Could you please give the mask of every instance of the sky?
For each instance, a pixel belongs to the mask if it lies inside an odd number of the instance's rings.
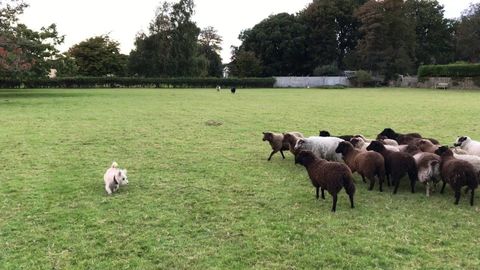
[[[65,35],[65,43],[58,49],[65,51],[72,46],[90,37],[107,34],[113,39],[120,43],[121,53],[128,54],[134,47],[134,38],[138,32],[147,30],[149,23],[154,17],[156,9],[160,2],[159,0],[66,0],[25,0],[30,6],[20,20],[31,28],[38,30],[42,27],[55,23],[60,34]],[[213,26],[223,38],[222,51],[221,55],[224,63],[229,62],[232,45],[241,45],[238,36],[241,31],[252,27],[270,15],[283,12],[296,13],[306,7],[313,0],[195,0],[196,10],[194,20],[200,28]],[[468,7],[470,3],[480,0],[441,0],[439,1],[445,8],[445,17],[450,18],[459,17],[462,11]]]

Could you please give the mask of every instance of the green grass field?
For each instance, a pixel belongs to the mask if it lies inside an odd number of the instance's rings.
[[[301,90],[240,90],[236,95],[212,90],[0,90],[0,269],[296,269],[329,268],[358,269],[480,269],[480,195],[476,195],[475,205],[471,208],[465,195],[456,207],[452,190],[427,198],[422,185],[417,185],[417,193],[410,194],[407,181],[403,181],[397,195],[393,196],[387,187],[383,193],[378,192],[378,183],[370,193],[357,175],[356,209],[350,209],[347,195],[341,191],[336,214],[331,214],[331,196],[325,201],[315,201],[315,192],[303,167],[295,166],[291,154],[284,161],[279,154],[267,163],[270,146],[262,140],[262,131],[300,131],[307,135],[316,135],[321,128],[336,134],[360,133],[371,138],[386,127],[392,127],[400,132],[415,131],[451,144],[458,135],[467,135],[480,140],[480,93],[472,91],[389,89]],[[128,169],[130,184],[109,198],[103,188],[103,174],[113,160]],[[217,127],[204,124],[210,119],[224,124]]]

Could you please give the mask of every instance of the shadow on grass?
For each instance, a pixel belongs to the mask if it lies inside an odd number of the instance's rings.
[[[50,92],[43,91],[21,90],[14,90],[8,89],[10,90],[0,90],[0,100],[12,99],[21,98],[55,98],[74,97],[78,97],[93,96],[94,94],[90,92],[84,92],[76,91],[78,92],[58,91],[48,91]]]

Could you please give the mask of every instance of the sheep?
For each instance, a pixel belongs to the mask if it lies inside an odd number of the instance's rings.
[[[436,185],[441,178],[440,171],[440,157],[435,154],[427,152],[422,152],[421,149],[414,145],[407,145],[406,152],[412,155],[415,160],[417,167],[418,174],[417,175],[418,181],[426,185],[426,196],[429,197],[431,189],[436,187]]]
[[[454,146],[459,147],[463,150],[465,150],[468,154],[480,156],[480,142],[473,140],[469,137],[465,136],[461,137],[459,137],[454,144]]]
[[[461,160],[463,160],[468,162],[472,165],[479,176],[480,176],[480,157],[475,155],[461,154],[459,154],[453,153],[454,158]]]
[[[381,138],[382,136],[386,136],[387,138],[395,140],[400,144],[408,144],[415,140],[415,138],[422,138],[421,134],[416,133],[402,134],[396,133],[393,129],[389,128],[385,128],[382,132],[378,134],[377,139]]]
[[[322,199],[325,199],[324,190],[327,190],[333,198],[332,212],[336,212],[337,196],[343,187],[349,196],[351,208],[354,208],[354,200],[355,186],[353,182],[352,172],[350,170],[347,165],[337,162],[330,162],[317,157],[312,151],[302,151],[295,157],[295,163],[303,165],[307,170],[312,184],[316,189],[316,198],[319,199],[319,188],[322,192]]]
[[[236,87],[232,87],[231,89],[231,93],[234,94],[236,93]]]
[[[461,193],[461,189],[463,186],[467,186],[467,192],[471,190],[470,205],[473,206],[474,200],[474,192],[478,185],[478,181],[476,173],[474,167],[469,163],[463,160],[456,159],[454,156],[452,151],[446,146],[443,146],[437,149],[435,153],[441,157],[440,167],[443,184],[441,191],[442,195],[444,192],[444,190],[447,183],[451,186],[455,193],[455,204],[458,205],[460,199]]]
[[[377,139],[385,145],[389,145],[398,147],[399,146],[398,142],[392,139],[390,139],[385,136],[381,136],[378,138]]]
[[[421,151],[424,152],[434,153],[438,148],[439,146],[433,144],[430,140],[425,139],[421,139],[417,141],[416,144]]]
[[[361,137],[355,137],[350,140],[350,141],[354,147],[363,151],[368,151],[366,150],[370,143],[369,141],[368,143]],[[385,145],[385,147],[389,150],[396,152],[398,152],[400,151],[398,147],[390,145]]]
[[[355,136],[351,135],[347,135],[335,136],[331,136],[330,132],[323,130],[321,132],[320,130],[319,136],[322,137],[336,137],[342,139],[346,141],[348,141]]]
[[[289,145],[289,149],[292,154],[295,155],[296,155],[297,152],[294,149],[297,142],[300,138],[304,138],[303,134],[298,132],[286,132],[288,133],[283,133],[284,136],[283,141],[284,145],[286,143]]]
[[[282,133],[264,132],[263,133],[263,141],[267,141],[271,144],[272,151],[268,159],[269,162],[275,153],[280,152],[283,158],[284,160],[285,158],[283,151],[285,150],[289,150],[289,146],[288,143],[284,142],[284,136]]]
[[[409,177],[411,186],[411,192],[414,193],[415,191],[415,185],[417,178],[417,169],[415,161],[413,157],[407,153],[403,152],[394,152],[386,149],[382,143],[378,141],[373,141],[367,148],[368,152],[372,150],[381,153],[385,160],[385,169],[387,177],[387,181],[390,182],[390,176],[392,176],[392,182],[395,186],[393,194],[396,194],[398,189],[399,183],[401,178],[407,173]]]
[[[363,152],[360,150],[354,148],[350,142],[344,141],[346,142],[340,142],[336,150],[337,153],[341,153],[344,160],[347,166],[351,169],[352,173],[357,172],[361,175],[363,182],[366,182],[365,177],[369,179],[370,181],[369,191],[373,190],[375,182],[375,176],[377,176],[379,180],[380,192],[383,192],[383,185],[385,174],[385,170],[384,159],[382,155],[376,152],[368,151],[370,152]]]
[[[296,152],[305,151],[311,151],[319,158],[326,159],[330,161],[341,161],[341,155],[334,152],[340,142],[345,140],[334,137],[321,137],[311,136],[313,137],[299,139],[294,149]]]

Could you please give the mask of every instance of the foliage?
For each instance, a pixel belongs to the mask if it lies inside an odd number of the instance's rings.
[[[51,67],[51,68],[56,70],[56,76],[59,77],[72,77],[77,76],[79,69],[76,62],[74,58],[73,58],[67,54],[60,54],[54,59],[50,61]]]
[[[7,0],[3,5],[0,1],[0,77],[22,78],[27,77],[43,77],[47,75],[50,69],[49,61],[57,55],[58,51],[55,47],[64,42],[64,37],[58,34],[55,23],[47,27],[42,27],[40,31],[35,31],[18,22],[18,17],[23,14],[28,5],[21,1],[11,0]]]
[[[442,64],[451,63],[454,59],[455,44],[454,35],[454,24],[452,20],[444,18],[444,8],[438,1],[422,0],[406,0],[405,7],[407,13],[407,17],[414,20],[416,41],[415,44],[415,67],[427,64]]]
[[[332,65],[328,65],[320,66],[314,69],[313,74],[315,76],[337,76],[341,73],[337,66],[334,64],[330,64]]]
[[[373,79],[370,73],[366,71],[362,70],[357,70],[354,76],[349,79],[351,81],[354,86],[358,87],[373,86],[372,84],[374,84]]]
[[[307,69],[305,64],[308,60],[306,52],[306,26],[302,24],[297,16],[284,13],[270,16],[250,29],[246,30],[241,33],[239,39],[243,42],[239,49],[233,52],[244,54],[240,56],[234,55],[234,58],[243,58],[247,52],[249,56],[255,55],[262,64],[262,76],[285,76],[309,74],[312,71]]]
[[[187,87],[208,88],[214,88],[217,86],[228,88],[234,86],[244,88],[253,88],[257,87],[272,88],[275,82],[274,78],[186,78],[149,78],[127,77],[60,77],[53,79],[46,78],[28,79],[4,79],[0,80],[0,88],[88,88],[144,88],[148,87],[159,88],[183,88]]]
[[[219,54],[221,50],[221,44],[223,40],[221,36],[219,35],[217,30],[210,26],[203,29],[200,33],[199,40],[198,39],[200,53],[207,61],[207,76],[212,77],[221,77],[223,71],[221,58]]]
[[[418,72],[418,77],[475,77],[480,76],[480,64],[453,64],[449,65],[430,65],[420,66]]]
[[[475,4],[471,4],[469,8],[463,12],[459,23],[456,32],[457,42],[456,46],[457,50],[457,55],[458,59],[475,63],[480,62],[480,2]]]
[[[228,67],[229,67],[230,75],[233,76],[242,78],[245,77],[257,77],[262,75],[262,65],[261,60],[258,59],[254,52],[249,51],[245,51],[234,47],[233,49],[231,62]]]
[[[78,67],[78,75],[95,77],[111,75],[120,76],[125,76],[127,67],[127,56],[121,54],[120,51],[118,42],[113,40],[107,35],[92,37],[73,46],[68,50],[68,55],[74,59],[77,67]]]

